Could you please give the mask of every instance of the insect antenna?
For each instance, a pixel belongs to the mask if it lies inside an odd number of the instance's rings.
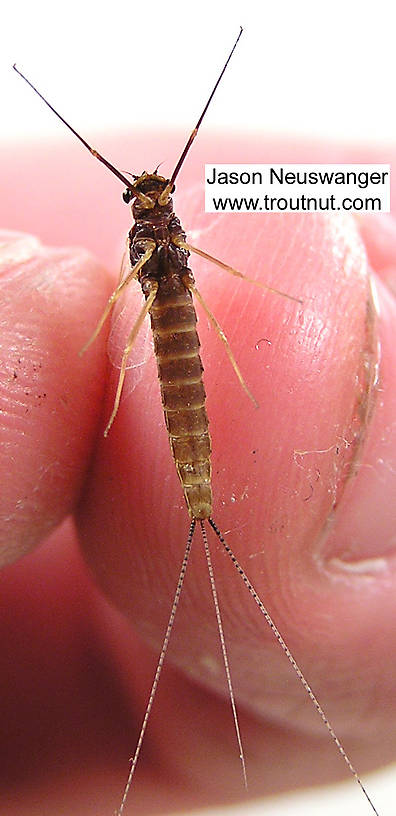
[[[200,115],[198,120],[189,137],[186,144],[174,169],[168,184],[164,190],[160,198],[161,203],[164,203],[172,190],[176,179],[195,138],[196,138],[199,128],[219,85],[229,63],[238,43],[243,31],[242,25],[239,32],[239,33],[225,63],[219,75],[211,93]]]
[[[372,809],[373,813],[380,816],[372,801],[357,772],[336,734],[329,720],[326,716],[315,694],[311,688],[290,650],[264,604],[261,600],[246,574],[212,518],[207,520],[218,538],[260,610],[298,677],[303,687],[307,693],[320,717],[346,764],[349,770],[354,777]]]
[[[55,115],[77,138],[89,151],[92,155],[102,163],[118,178],[124,183],[129,190],[133,191],[134,195],[138,197],[142,202],[150,205],[150,199],[135,188],[129,179],[83,138],[70,124],[50,103],[44,96],[24,74],[17,68],[16,63],[12,67],[16,72],[30,87],[40,98]]]

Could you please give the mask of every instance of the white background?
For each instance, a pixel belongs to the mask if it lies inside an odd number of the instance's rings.
[[[249,129],[366,141],[395,142],[396,127],[393,3],[335,0],[327,3],[302,1],[296,2],[200,2],[196,5],[178,0],[137,0],[106,2],[45,2],[39,0],[29,3],[21,1],[2,8],[0,56],[2,137],[31,138],[32,134],[59,134],[61,126],[44,111],[9,66],[15,61],[80,130],[129,127],[133,147],[133,129],[150,125],[192,127],[241,24],[246,28],[227,76],[208,115],[205,127]]]
[[[194,124],[241,24],[245,27],[244,35],[205,123],[205,127],[236,131],[261,130],[264,134],[279,133],[364,143],[394,144],[396,131],[394,20],[392,3],[337,0],[322,2],[199,2],[197,6],[180,0],[88,2],[34,0],[30,3],[20,2],[2,8],[0,60],[1,140],[72,139],[10,68],[14,61],[87,138],[94,132],[127,128],[130,140],[133,166],[133,132],[151,126],[158,127],[159,145],[163,129],[181,126],[187,134]],[[227,809],[227,813],[309,816],[338,812],[361,816],[371,813],[353,781],[347,787],[331,788],[267,801],[253,808]],[[382,816],[395,813],[396,787],[395,770],[365,780]]]

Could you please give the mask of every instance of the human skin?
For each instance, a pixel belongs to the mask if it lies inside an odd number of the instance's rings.
[[[241,389],[216,336],[202,315],[199,322],[213,449],[214,517],[277,623],[360,774],[392,759],[396,752],[396,658],[393,647],[396,600],[392,497],[395,489],[395,440],[391,433],[395,402],[394,302],[388,290],[396,260],[396,230],[391,217],[354,221],[317,216],[204,216],[199,196],[203,157],[216,161],[217,143],[203,138],[180,177],[174,205],[192,242],[244,272],[303,300],[302,304],[262,291],[196,259],[190,261],[201,290],[224,330],[259,408],[255,409]],[[119,799],[144,709],[190,523],[164,430],[155,367],[147,363],[141,383],[126,382],[126,394],[107,440],[101,434],[111,411],[118,371],[107,362],[105,331],[82,358],[77,355],[93,329],[120,271],[115,261],[111,272],[79,250],[45,250],[33,241],[7,235],[2,250],[3,414],[1,428],[2,506],[0,520],[2,555],[2,628],[3,810],[10,814],[112,813]],[[198,530],[183,599],[130,802],[131,812],[158,813],[244,798],[206,571]],[[210,537],[248,768],[250,794],[260,795],[341,778],[347,769],[240,579]],[[36,231],[48,241],[83,242],[109,264],[117,254],[121,233],[117,183],[83,151],[55,149],[47,156],[25,150],[4,158],[3,224]],[[329,160],[329,152],[233,139],[220,149],[221,160]],[[134,152],[134,172],[147,165],[147,144],[140,141]],[[368,283],[369,270],[377,281],[381,310],[377,317]],[[174,140],[161,145],[161,155],[174,156]],[[71,512],[76,517],[79,541],[70,522],[60,523]],[[13,186],[18,173],[24,184],[18,200]],[[110,346],[122,342],[117,329],[110,334]],[[118,140],[105,151],[114,162]],[[351,159],[342,151],[331,160]],[[50,540],[33,552],[49,532]]]

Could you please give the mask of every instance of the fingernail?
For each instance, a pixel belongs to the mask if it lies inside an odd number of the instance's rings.
[[[20,264],[38,254],[40,245],[39,241],[36,237],[22,233],[12,231],[0,230],[0,262],[2,266],[16,263]]]
[[[375,310],[376,333],[378,345],[378,363],[373,359],[371,364],[376,370],[367,368],[367,382],[372,384],[366,394],[366,405],[361,401],[362,420],[356,452],[350,465],[350,473],[339,504],[335,509],[320,542],[319,552],[328,569],[350,573],[377,574],[388,570],[396,550],[395,515],[396,475],[395,457],[396,449],[396,381],[394,373],[396,369],[396,349],[394,328],[396,320],[396,303],[385,286],[380,281],[374,280],[372,304]]]

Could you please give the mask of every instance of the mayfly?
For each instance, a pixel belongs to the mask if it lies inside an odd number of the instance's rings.
[[[191,520],[189,532],[168,622],[141,728],[118,813],[122,816],[133,779],[166,654],[184,581],[196,526],[200,526],[207,564],[244,783],[247,790],[247,772],[220,610],[205,523],[214,531],[285,654],[350,771],[360,787],[374,814],[378,813],[352,763],[276,625],[212,517],[211,447],[200,356],[193,296],[198,300],[221,339],[238,379],[252,401],[257,405],[244,380],[225,336],[196,286],[187,260],[193,252],[234,275],[250,281],[240,272],[190,244],[173,209],[172,195],[175,188],[175,182],[242,33],[242,27],[200,116],[190,135],[170,178],[161,177],[156,171],[128,178],[97,151],[64,119],[27,78],[13,65],[16,71],[83,145],[125,185],[123,200],[132,204],[133,225],[128,237],[130,269],[110,297],[96,328],[80,353],[85,352],[98,335],[119,298],[134,278],[140,283],[145,300],[137,319],[130,331],[122,356],[119,378],[112,412],[104,433],[106,437],[118,411],[130,353],[146,315],[150,315],[164,413],[171,449]],[[254,281],[250,282],[282,295],[280,291]]]

